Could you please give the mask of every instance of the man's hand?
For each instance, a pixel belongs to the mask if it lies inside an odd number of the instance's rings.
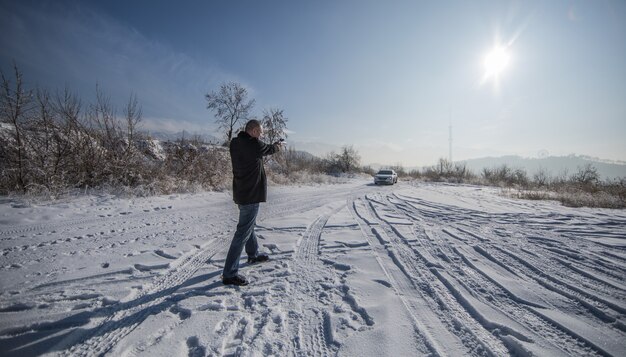
[[[274,143],[273,145],[276,147],[277,151],[281,151],[285,148],[284,147],[286,144],[284,140],[285,139],[280,139],[280,140]]]
[[[278,152],[282,150],[282,146],[280,142],[275,142],[273,145],[275,148],[277,152]]]

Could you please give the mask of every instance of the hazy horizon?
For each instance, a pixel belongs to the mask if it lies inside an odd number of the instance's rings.
[[[579,2],[563,1],[538,1],[426,2],[400,1],[238,2],[68,1],[0,1],[0,68],[10,79],[13,60],[21,68],[28,87],[38,86],[54,90],[67,86],[87,103],[94,96],[96,83],[120,108],[131,93],[136,93],[143,108],[145,130],[216,133],[213,114],[206,107],[204,95],[228,80],[243,84],[257,102],[252,114],[258,116],[269,107],[282,108],[288,120],[289,142],[334,147],[353,145],[361,154],[362,162],[424,166],[449,155],[449,125],[453,129],[453,161],[490,156],[517,155],[530,158],[546,152],[556,156],[576,154],[626,162],[626,65],[626,3],[618,1]]]
[[[508,157],[514,157],[531,160],[535,159],[566,158],[573,157],[605,163],[621,165],[626,165],[626,161],[608,159],[600,157],[588,155],[581,153],[554,154],[544,150],[536,152],[531,152],[526,155],[522,154],[507,154],[509,153],[480,155],[480,153],[473,156],[457,157],[453,157],[453,162],[464,162],[473,160],[492,159],[500,159]],[[302,142],[289,140],[285,142],[287,147],[314,155],[321,158],[332,152],[338,153],[344,146],[353,146],[349,144],[341,145],[336,145],[319,142]],[[385,167],[400,165],[407,169],[426,167],[434,165],[441,159],[449,159],[448,155],[441,155],[423,164],[409,165],[394,161],[393,157],[384,153],[378,155],[367,155],[367,151],[365,156],[369,159],[365,161],[362,160],[361,164],[365,166],[371,165]],[[183,131],[169,130],[162,130],[156,131],[144,130],[144,132],[150,134],[153,138],[165,140],[176,140],[182,138],[183,136],[188,138],[198,136],[211,143],[216,144],[220,143],[220,139],[207,132],[191,132],[184,130],[184,136]],[[370,160],[377,157],[381,158],[381,161]],[[359,152],[360,157],[364,153]]]

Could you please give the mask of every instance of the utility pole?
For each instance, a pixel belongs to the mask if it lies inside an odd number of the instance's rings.
[[[451,117],[451,113],[450,111],[449,132],[449,162],[452,163],[452,132]]]

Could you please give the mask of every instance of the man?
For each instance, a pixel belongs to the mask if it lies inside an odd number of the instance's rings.
[[[259,254],[257,238],[254,231],[260,202],[265,202],[267,198],[267,183],[263,163],[263,156],[271,155],[281,150],[281,142],[268,145],[259,140],[264,131],[258,120],[249,120],[246,125],[244,131],[240,131],[237,137],[232,139],[230,143],[230,150],[233,172],[233,198],[239,209],[239,222],[228,252],[223,272],[222,280],[225,285],[247,285],[248,281],[242,276],[238,274],[239,258],[244,247],[250,264],[266,261],[270,259],[267,254]]]

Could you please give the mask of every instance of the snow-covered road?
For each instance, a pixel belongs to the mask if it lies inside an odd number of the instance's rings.
[[[419,183],[380,187],[359,179],[344,184],[309,187],[270,187],[269,203],[262,204],[257,229],[263,248],[273,257],[269,263],[247,266],[243,257],[241,271],[252,283],[245,287],[222,286],[220,279],[222,264],[236,224],[237,210],[228,193],[174,195],[130,200],[89,196],[43,205],[21,205],[8,200],[0,204],[0,356],[59,355],[225,356],[229,355],[278,356],[414,356],[595,355],[626,356],[626,211],[564,208],[556,203],[510,200],[491,188]]]

